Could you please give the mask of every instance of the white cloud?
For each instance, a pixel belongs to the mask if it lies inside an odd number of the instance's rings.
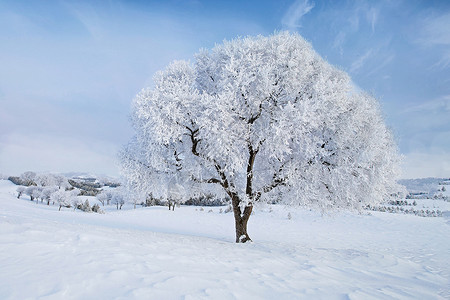
[[[295,29],[301,27],[300,20],[314,8],[314,3],[311,3],[307,0],[297,0],[290,6],[288,10],[285,14],[282,19],[282,24],[289,29]]]

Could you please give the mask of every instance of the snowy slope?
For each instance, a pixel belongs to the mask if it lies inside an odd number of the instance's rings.
[[[439,191],[442,188],[443,184],[449,184],[450,180],[447,178],[420,178],[416,179],[404,179],[397,181],[406,187],[409,193],[423,193],[427,194],[431,197]]]
[[[219,214],[219,208],[201,210],[194,207],[181,207],[173,212],[161,207],[144,208],[114,212],[110,211],[103,215],[70,210],[58,211],[56,207],[39,204],[15,197],[16,186],[2,179],[0,186],[0,299],[271,299],[448,299],[450,295],[450,221],[445,218],[425,218],[408,215],[377,213],[362,215],[346,213],[325,217],[307,210],[264,207],[256,210],[249,223],[249,232],[254,242],[247,244],[235,244],[232,214]]]

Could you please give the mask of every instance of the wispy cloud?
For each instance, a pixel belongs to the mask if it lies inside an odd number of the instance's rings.
[[[363,32],[368,31],[367,35],[374,35],[377,27],[379,24],[381,12],[386,8],[384,2],[372,3],[364,0],[360,1],[349,2],[344,5],[338,5],[332,9],[322,9],[322,13],[332,17],[334,25],[330,29],[331,32],[337,32],[332,28],[335,28],[339,30],[332,41],[332,49],[337,49],[340,55],[344,56],[344,49],[349,47],[348,43]],[[358,65],[356,61],[355,68]],[[352,49],[355,45],[351,45]]]
[[[346,35],[347,35],[345,31],[340,31],[336,37],[335,38],[333,44],[333,49],[338,49],[341,56],[343,55],[343,48],[346,37]]]
[[[351,64],[350,71],[352,73],[356,73],[363,67],[366,62],[366,61],[370,59],[373,53],[373,49],[369,49],[361,56]]]
[[[370,7],[367,11],[366,13],[366,17],[368,22],[371,26],[372,32],[373,34],[375,31],[375,27],[378,20],[379,12],[379,8],[374,7]]]
[[[425,19],[421,22],[421,30],[417,39],[416,42],[426,48],[432,48],[436,51],[440,52],[441,58],[431,67],[436,68],[446,68],[450,67],[450,13],[446,13],[438,16],[433,15]]]
[[[291,29],[295,29],[301,27],[301,22],[300,24],[301,19],[313,9],[315,5],[314,3],[311,3],[307,0],[297,0],[290,6],[288,10],[285,14],[282,19],[282,23],[286,28]]]
[[[443,53],[441,58],[437,63],[432,66],[434,68],[446,68],[450,67],[450,50],[448,50],[444,53]]]
[[[384,55],[379,56],[377,60],[377,65],[374,67],[368,72],[367,71],[367,75],[372,75],[381,70],[387,66],[393,61],[396,56],[395,54],[385,53],[384,54]]]
[[[405,113],[412,112],[424,112],[426,111],[431,112],[435,112],[450,113],[450,95],[446,95],[437,99],[431,100],[421,104],[409,107],[404,110]]]
[[[97,12],[94,7],[88,4],[65,3],[65,6],[72,15],[85,29],[93,38],[99,39],[106,35],[105,27],[100,24],[101,23],[100,18]]]
[[[418,41],[419,42],[426,46],[441,45],[450,45],[450,13],[448,13],[436,17],[436,16],[429,17],[423,20],[422,25],[422,29],[419,36]]]

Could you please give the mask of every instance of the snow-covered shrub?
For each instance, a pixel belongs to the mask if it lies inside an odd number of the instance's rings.
[[[94,204],[92,207],[92,211],[98,213],[102,214],[103,213],[104,213],[101,209],[99,205],[98,204]]]
[[[81,210],[85,212],[91,212],[92,210],[88,199],[87,198],[81,207]]]

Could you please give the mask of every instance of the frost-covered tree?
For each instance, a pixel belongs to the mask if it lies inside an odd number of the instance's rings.
[[[70,185],[67,178],[65,176],[61,175],[53,175],[53,180],[55,185],[58,186],[59,189],[64,188],[70,187]]]
[[[18,194],[17,196],[18,200],[24,192],[26,188],[23,186],[19,186],[16,190]]]
[[[117,210],[121,209],[123,205],[125,202],[124,196],[120,193],[114,193],[112,194],[111,203],[116,205]]]
[[[42,196],[43,200],[47,201],[47,205],[51,204],[50,203],[50,199],[52,194],[58,190],[58,187],[56,186],[46,186],[42,189],[41,194],[41,198]]]
[[[37,205],[39,201],[38,200],[40,199],[42,204],[43,200],[44,201],[45,194],[44,196],[43,191],[44,188],[41,186],[37,186],[36,189],[37,190],[36,193],[36,203]]]
[[[105,192],[102,191],[102,192],[96,195],[97,200],[102,203],[102,206],[104,206],[108,199],[109,195]]]
[[[20,176],[20,178],[25,186],[35,185],[35,183],[34,181],[36,177],[36,173],[31,171],[29,171],[22,173]]]
[[[35,178],[35,183],[39,186],[50,186],[55,185],[54,175],[50,174],[43,173],[41,174],[37,174]]]
[[[120,187],[113,190],[107,191],[107,194],[110,199],[110,202],[114,205],[116,205],[116,207],[118,210],[122,208],[122,207],[125,203],[125,194],[123,188],[120,188]]]
[[[147,194],[144,192],[143,191],[137,192],[137,190],[133,189],[133,187],[125,185],[121,188],[123,191],[126,190],[130,191],[131,190],[135,192],[129,193],[122,192],[128,203],[133,204],[134,209],[136,209],[136,205],[138,204],[142,204],[146,202],[146,198]]]
[[[74,198],[74,193],[71,192],[73,191],[65,191],[61,189],[58,190],[51,194],[50,198],[53,202],[58,204],[59,206],[59,211],[60,211],[62,207],[71,207],[71,205],[75,197]]]
[[[268,37],[259,36],[226,41],[210,51],[204,50],[197,54],[194,64],[177,60],[155,75],[153,88],[144,89],[134,100],[132,118],[136,136],[121,153],[123,173],[140,190],[164,192],[164,183],[175,177],[186,195],[201,193],[223,193],[231,199],[235,220],[236,242],[248,242],[247,224],[255,202],[273,202],[313,206],[325,211],[343,208],[360,209],[368,204],[378,203],[386,196],[398,190],[395,182],[398,172],[398,155],[391,134],[384,124],[376,100],[355,87],[348,75],[325,62],[300,35],[281,32]]]
[[[31,185],[26,188],[25,187],[24,193],[29,196],[31,201],[35,201],[33,200],[40,195],[40,189],[36,186]]]

